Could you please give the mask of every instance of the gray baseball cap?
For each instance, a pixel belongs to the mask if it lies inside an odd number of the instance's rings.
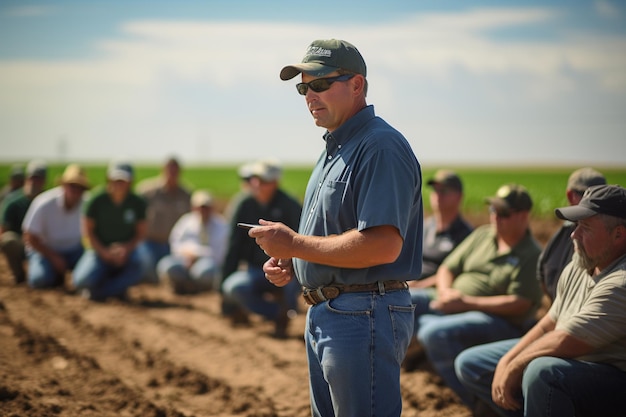
[[[334,39],[327,40],[315,40],[309,45],[301,63],[292,65],[285,66],[280,73],[281,80],[290,80],[302,72],[312,76],[321,77],[341,69],[345,70],[366,76],[367,71],[365,61],[355,46],[346,41]]]
[[[573,172],[570,176],[568,180],[567,189],[576,191],[580,193],[584,193],[587,188],[594,185],[599,185],[606,184],[606,180],[603,174],[592,168],[588,167],[584,167],[577,170]]]
[[[578,205],[570,206],[556,209],[555,212],[560,219],[574,221],[582,220],[598,214],[604,214],[626,219],[626,189],[618,185],[598,185],[592,186],[587,189]]]

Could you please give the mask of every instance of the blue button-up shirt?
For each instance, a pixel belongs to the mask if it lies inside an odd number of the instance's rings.
[[[308,289],[333,284],[364,284],[389,280],[412,280],[420,277],[422,258],[423,213],[421,193],[422,181],[420,166],[410,145],[400,133],[375,114],[372,106],[367,106],[332,133],[328,132],[324,135],[326,147],[313,171],[307,187],[299,229],[299,233],[306,235],[325,236],[340,234],[353,229],[362,230],[376,226],[389,225],[397,228],[404,241],[402,250],[396,262],[360,269],[335,267],[308,262],[301,259],[294,259],[294,269],[299,282]]]

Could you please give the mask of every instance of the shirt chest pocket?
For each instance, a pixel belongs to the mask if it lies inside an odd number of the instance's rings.
[[[342,218],[348,213],[352,213],[352,201],[346,198],[346,194],[348,187],[348,183],[344,181],[327,181],[323,186],[320,197],[321,209],[319,213],[324,216],[327,223],[338,225],[342,223]]]

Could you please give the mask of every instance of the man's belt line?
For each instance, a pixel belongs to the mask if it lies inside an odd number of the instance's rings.
[[[383,293],[389,291],[404,289],[408,288],[406,281],[392,280],[388,281],[383,281],[367,284],[340,285],[340,284],[316,288],[315,289],[303,288],[303,297],[307,304],[312,305],[325,301],[336,298],[342,293],[365,292],[376,292]]]

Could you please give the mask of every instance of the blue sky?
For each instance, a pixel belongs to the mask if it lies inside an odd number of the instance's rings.
[[[465,165],[561,165],[626,166],[626,6],[620,1],[385,1],[320,1],[301,5],[284,1],[1,1],[0,10],[0,159],[7,161],[30,159],[100,161],[123,156],[139,162],[159,162],[172,153],[189,164],[236,163],[270,156],[288,163],[313,163],[321,151],[323,130],[315,126],[294,86],[297,81],[281,82],[277,76],[282,66],[300,61],[309,42],[319,38],[343,38],[355,44],[368,62],[369,100],[378,114],[404,133],[424,166]]]

